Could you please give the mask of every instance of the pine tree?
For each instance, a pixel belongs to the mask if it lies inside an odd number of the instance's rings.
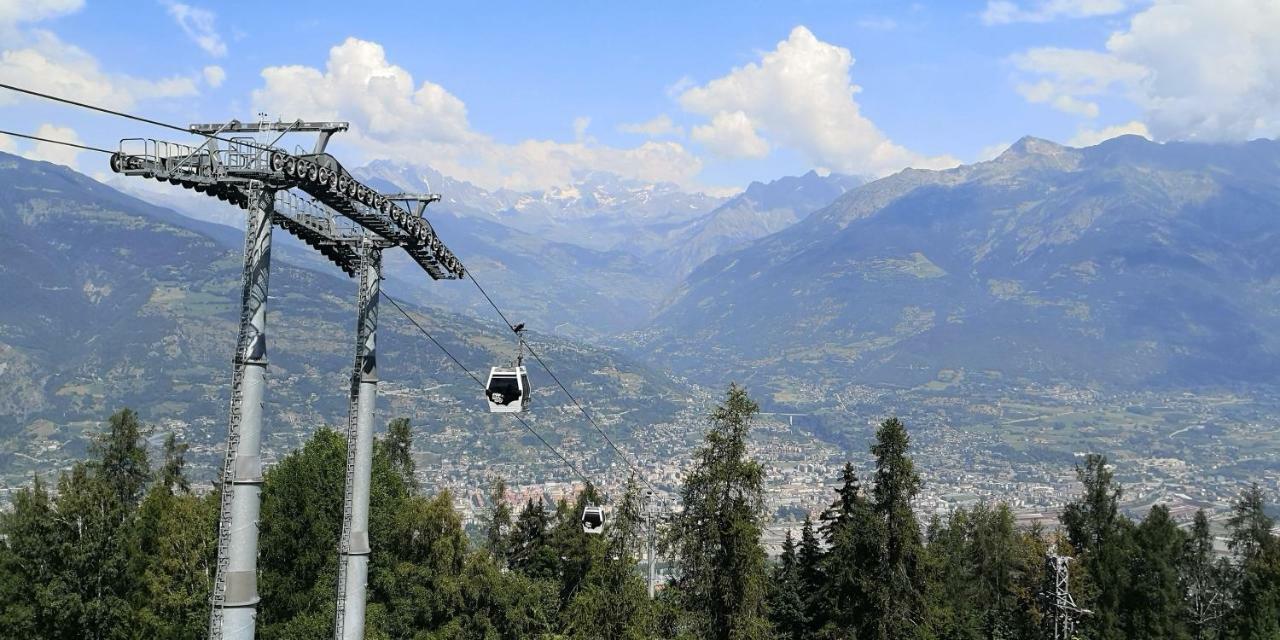
[[[1208,518],[1204,510],[1200,509],[1196,512],[1192,529],[1180,558],[1180,582],[1183,594],[1184,610],[1183,616],[1193,640],[1216,640],[1221,634],[1221,618],[1226,613],[1229,595],[1231,567],[1223,559],[1216,561]]]
[[[507,566],[509,551],[509,538],[512,526],[511,517],[511,509],[506,500],[507,487],[505,481],[500,478],[494,478],[491,482],[488,498],[489,504],[488,509],[483,518],[483,522],[485,530],[484,547],[494,558],[500,567]]]
[[[851,465],[846,462],[835,500],[823,515],[822,535],[828,551],[820,557],[820,582],[809,587],[813,596],[813,629],[822,629],[824,637],[866,637],[872,629],[875,595],[883,532],[880,522]]]
[[[74,620],[66,620],[70,595],[63,580],[62,559],[58,553],[60,532],[52,498],[37,475],[29,488],[19,489],[13,493],[11,510],[0,515],[0,639],[14,640],[55,636],[59,630],[75,631]]]
[[[190,483],[185,474],[185,455],[189,446],[185,443],[177,443],[174,433],[169,433],[166,437],[164,444],[164,461],[160,475],[160,485],[172,493],[190,493]]]
[[[1077,597],[1083,607],[1094,612],[1082,621],[1082,628],[1100,640],[1121,640],[1126,638],[1122,623],[1123,596],[1129,582],[1130,532],[1133,524],[1118,511],[1123,488],[1116,484],[1104,456],[1091,454],[1086,457],[1085,466],[1077,466],[1077,476],[1085,488],[1080,498],[1066,505],[1060,519],[1067,533],[1069,542],[1081,555],[1080,566],[1087,589]]]
[[[877,575],[878,587],[875,602],[876,638],[891,640],[922,637],[924,622],[924,575],[921,561],[922,547],[920,528],[912,508],[912,502],[923,485],[908,454],[909,439],[905,426],[896,418],[890,418],[880,425],[871,449],[876,461],[873,508],[883,532]]]
[[[549,521],[543,501],[540,497],[535,503],[531,498],[520,513],[509,537],[510,554],[509,561],[511,568],[535,579],[556,577],[559,559],[549,544]]]
[[[135,412],[126,407],[109,418],[107,431],[96,438],[91,451],[95,456],[96,473],[111,489],[124,513],[136,507],[141,500],[146,484],[150,478],[150,468],[142,436],[142,426]]]
[[[1265,502],[1261,489],[1255,484],[1242,493],[1228,522],[1230,534],[1229,548],[1233,551],[1238,568],[1238,584],[1235,594],[1236,606],[1227,626],[1232,640],[1274,640],[1280,637],[1280,540],[1270,533],[1276,522],[1265,513]]]
[[[581,588],[571,601],[566,612],[566,630],[571,637],[595,640],[640,640],[652,637],[652,607],[648,599],[645,584],[637,570],[636,560],[643,544],[640,487],[633,476],[628,481],[621,501],[613,511],[605,534],[607,545],[606,555],[593,564]]]
[[[808,637],[811,631],[811,625],[807,611],[804,587],[800,577],[800,570],[796,544],[790,530],[786,534],[778,564],[774,569],[771,576],[768,600],[768,607],[770,620],[779,637],[785,640],[798,640]]]
[[[760,464],[747,456],[746,441],[752,417],[759,409],[742,388],[731,384],[724,403],[716,407],[710,418],[710,428],[681,489],[684,511],[673,520],[672,541],[680,574],[677,583],[685,610],[690,612],[689,629],[696,637],[722,640],[752,640],[769,637],[769,625],[765,616],[766,572],[764,551],[760,544],[761,522],[763,507],[763,470]]]
[[[412,438],[411,425],[408,418],[401,417],[391,420],[388,424],[387,435],[379,443],[381,447],[385,449],[385,453],[392,468],[399,473],[409,487],[416,487],[415,472],[415,464],[412,458]]]
[[[1134,544],[1130,562],[1129,575],[1124,604],[1125,631],[1128,638],[1157,638],[1176,640],[1188,637],[1181,615],[1182,595],[1178,579],[1178,560],[1186,543],[1185,535],[1171,519],[1168,508],[1162,505],[1154,505],[1133,533]]]

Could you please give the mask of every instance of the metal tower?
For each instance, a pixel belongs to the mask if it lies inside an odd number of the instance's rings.
[[[336,638],[362,638],[368,556],[367,524],[373,402],[377,382],[374,343],[381,250],[399,246],[434,279],[462,278],[463,266],[441,242],[421,213],[436,196],[381,195],[353,178],[325,149],[332,134],[348,129],[346,122],[233,122],[190,125],[190,131],[205,138],[198,146],[141,138],[124,139],[110,163],[113,171],[170,182],[234,204],[248,211],[239,335],[234,359],[227,445],[222,472],[216,576],[211,597],[210,639],[252,640],[255,630],[258,527],[262,476],[260,443],[266,366],[266,307],[272,225],[280,225],[360,281],[356,360],[349,406],[348,453],[335,634]],[[275,146],[285,133],[310,132],[318,134],[312,153],[291,154]],[[271,143],[263,144],[250,137],[220,137],[226,134],[279,132]],[[419,205],[412,214],[394,202],[401,199]],[[340,228],[336,214],[364,228]]]
[[[1069,563],[1073,558],[1057,554],[1056,545],[1046,555],[1046,570],[1053,590],[1042,594],[1047,601],[1048,617],[1046,628],[1050,635],[1051,640],[1072,640],[1076,637],[1074,629],[1076,616],[1090,612],[1078,607],[1070,593],[1069,586]]]

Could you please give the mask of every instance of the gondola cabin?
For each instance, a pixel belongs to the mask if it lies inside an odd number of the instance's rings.
[[[526,368],[522,366],[515,367],[492,367],[486,386],[486,397],[491,413],[513,413],[522,412],[528,408],[530,400],[530,387]]]
[[[581,521],[584,532],[590,534],[599,534],[603,532],[604,516],[603,511],[601,507],[593,505],[588,505],[584,509]]]

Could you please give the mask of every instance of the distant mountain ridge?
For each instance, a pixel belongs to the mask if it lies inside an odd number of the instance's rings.
[[[640,341],[636,349],[706,381],[750,375],[827,385],[845,383],[920,385],[957,370],[1004,385],[1061,382],[1090,385],[1163,386],[1280,383],[1280,208],[1280,142],[1263,140],[1242,144],[1155,143],[1129,135],[1081,150],[1026,137],[994,160],[943,171],[907,170],[852,190],[828,206],[783,231],[702,263]]]
[[[0,288],[7,300],[0,307],[0,479],[30,469],[48,470],[85,452],[85,433],[122,405],[132,406],[148,421],[192,444],[196,464],[209,463],[224,436],[230,369],[238,310],[243,232],[154,207],[61,166],[0,154]],[[315,427],[343,423],[353,337],[355,284],[330,265],[302,268],[273,252],[268,319],[270,382],[264,444],[273,455],[287,451]],[[521,436],[490,438],[494,423],[472,381],[389,306],[384,306],[378,344],[384,392],[378,403],[382,416],[406,415],[427,429],[462,428],[471,434],[453,455],[505,455],[509,461],[538,455]],[[554,338],[540,326],[530,338],[576,394],[604,386],[614,390],[594,403],[600,412],[628,413],[643,421],[668,419],[679,397],[675,382],[618,353]],[[438,299],[428,299],[421,322],[464,363],[476,370],[510,359],[513,346],[507,328],[448,310]],[[579,439],[586,424],[555,406],[567,400],[541,372],[531,371],[541,409],[531,416],[546,437]],[[463,290],[467,282],[433,282],[429,291]],[[385,291],[402,296],[405,280],[388,282]],[[274,235],[282,242],[288,235],[277,228]]]

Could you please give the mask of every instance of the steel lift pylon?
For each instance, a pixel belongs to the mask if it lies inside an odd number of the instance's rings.
[[[247,222],[239,334],[234,358],[227,445],[220,481],[221,493],[216,574],[212,592],[209,638],[251,640],[256,632],[258,529],[262,479],[261,434],[267,363],[266,312],[272,226],[281,226],[359,280],[356,352],[349,398],[348,443],[334,638],[363,638],[369,553],[368,532],[369,489],[377,376],[375,340],[382,250],[399,246],[434,279],[461,279],[464,267],[441,242],[423,216],[426,205],[438,199],[437,195],[394,194],[387,198],[354,179],[325,149],[330,136],[347,128],[343,122],[235,122],[191,125],[190,131],[205,138],[197,147],[152,139],[124,139],[110,166],[117,173],[153,178],[209,195],[246,209]],[[310,132],[318,133],[312,153],[290,153],[274,145],[287,133]],[[223,137],[230,134],[277,132],[277,138],[266,144],[251,137]],[[355,224],[343,227],[343,218]]]

